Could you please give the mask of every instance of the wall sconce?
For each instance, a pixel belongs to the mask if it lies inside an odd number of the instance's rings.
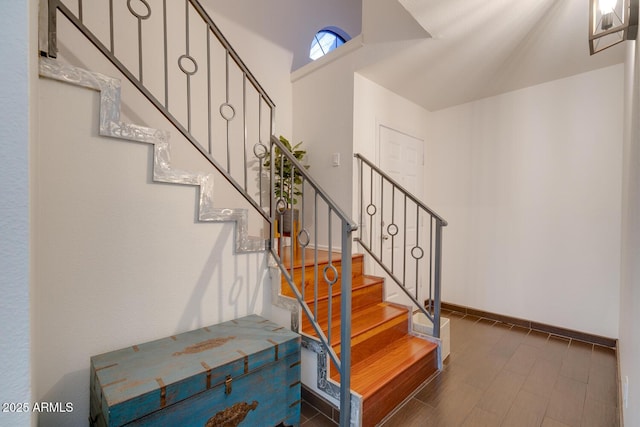
[[[621,42],[627,40],[635,40],[637,35],[638,27],[638,0],[590,0],[589,39],[590,54],[592,55]]]

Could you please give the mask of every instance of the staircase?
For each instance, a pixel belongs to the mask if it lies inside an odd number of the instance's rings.
[[[351,389],[362,397],[362,426],[374,426],[397,406],[438,369],[437,344],[409,334],[411,312],[407,307],[383,301],[384,278],[364,274],[364,255],[354,254],[352,265],[351,379]],[[329,263],[329,251],[319,251],[316,264],[312,251],[306,250],[304,279],[295,282],[305,284],[297,289],[305,295],[305,301],[312,311],[317,311],[317,317],[324,333],[329,337],[331,345],[339,356],[340,348],[340,316],[341,292],[337,290],[329,295],[329,286],[320,286],[316,296],[313,287],[314,270],[322,272]],[[295,256],[292,263],[289,251],[284,251],[283,259],[288,270],[294,272],[294,277],[302,279],[302,255]],[[301,326],[302,333],[312,337],[317,337],[316,331],[309,320],[303,315]],[[294,297],[294,293],[283,278],[281,294]],[[330,367],[329,377],[336,382],[341,382],[338,370]],[[331,257],[339,261],[332,261],[337,271],[341,272],[339,257],[335,252]],[[329,324],[329,312],[331,312],[331,321]]]
[[[439,368],[438,345],[440,298],[441,229],[447,223],[360,156],[360,220],[357,224],[341,209],[274,135],[275,105],[197,0],[164,3],[153,8],[143,1],[146,11],[134,8],[109,10],[109,19],[87,19],[90,8],[79,6],[77,12],[65,6],[66,0],[48,0],[47,26],[48,48],[41,51],[40,76],[100,91],[100,135],[154,145],[153,181],[199,186],[198,221],[232,221],[236,223],[235,253],[269,251],[274,265],[279,267],[281,286],[276,290],[272,303],[293,312],[291,328],[304,334],[307,347],[318,353],[318,388],[340,401],[340,426],[375,426]],[[116,79],[68,65],[57,59],[57,18],[64,18],[85,36],[116,68],[210,164],[215,173],[196,173],[174,169],[170,157],[169,132],[120,121],[120,81]],[[277,217],[284,199],[275,197],[276,173],[272,163],[268,168],[264,159],[280,151],[302,181],[300,233],[291,237],[296,247],[282,248],[284,229],[277,230]],[[391,279],[387,285],[400,287],[416,307],[432,321],[435,338],[432,342],[411,333],[413,309],[384,301],[385,279],[364,274],[363,254],[350,255],[353,241],[359,243],[369,256],[378,263]],[[429,224],[430,236],[415,241],[415,246],[393,257],[390,263],[372,242],[374,234],[355,236],[354,232],[368,221],[369,231],[376,224],[386,223],[390,241],[407,237],[420,224]],[[214,177],[230,183],[266,224],[262,237],[249,237],[247,209],[215,208],[213,202]],[[146,26],[150,19],[158,19],[165,32],[161,51],[164,70],[150,60],[151,54],[143,49],[144,34],[151,29]],[[137,23],[138,37],[127,46],[113,47],[118,23],[133,19]],[[392,197],[404,197],[404,213],[392,207],[389,220],[388,199],[373,197],[374,175]],[[413,288],[394,262],[398,257],[416,273]],[[128,67],[117,54],[128,49],[138,53],[136,66]],[[99,38],[88,25],[96,22],[110,23]],[[170,58],[177,38],[186,40],[186,47]],[[222,59],[217,82],[212,80],[214,58]],[[417,281],[428,283],[428,295],[420,295]],[[163,85],[145,86],[154,72]],[[201,36],[199,45],[205,52],[195,50],[188,41]],[[407,206],[416,208],[415,227],[408,223],[415,217],[406,213]],[[206,109],[207,121],[197,122],[199,108]],[[370,167],[368,184],[363,177],[364,167]],[[191,79],[199,72],[207,75],[205,79]],[[185,34],[166,33],[184,27]],[[234,132],[235,126],[241,121],[242,132]],[[214,47],[225,55],[212,55]]]

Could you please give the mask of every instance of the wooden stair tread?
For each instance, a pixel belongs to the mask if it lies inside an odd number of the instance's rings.
[[[409,370],[415,364],[436,350],[438,345],[414,336],[407,335],[401,339],[396,340],[367,358],[352,366],[351,373],[351,388],[359,393],[366,399],[385,386],[393,379],[403,372]]]
[[[363,275],[359,276],[352,280],[352,292],[365,288],[369,286],[376,285],[382,283],[384,279],[377,276]],[[340,288],[336,286],[336,288],[332,293],[333,298],[341,296],[342,293]],[[312,294],[312,296],[305,295],[305,302],[310,305],[314,302],[314,298]],[[328,300],[328,295],[318,296],[318,301]]]
[[[410,310],[406,307],[384,301],[384,278],[364,274],[364,254],[353,254],[352,259],[351,281],[352,309],[350,326],[351,338],[351,388],[363,397],[362,415],[363,425],[373,425],[377,423],[438,369],[436,344],[408,334]],[[330,287],[324,278],[325,270],[331,281],[334,275],[326,268],[330,259],[338,275],[342,276],[342,261],[340,252],[318,251],[317,258],[312,248],[299,251],[292,261],[292,251],[284,250],[280,258],[291,274],[311,311],[318,315],[318,325],[326,336],[330,336],[330,344],[340,358],[341,328],[340,307],[343,296],[339,281]],[[310,336],[316,336],[315,329],[304,314],[300,331]],[[340,376],[332,362],[328,362],[332,380],[339,381]],[[283,276],[283,295],[294,295]],[[317,266],[319,286],[315,289],[314,280]],[[329,312],[331,315],[331,332],[327,333]],[[329,301],[329,289],[333,297]],[[319,298],[314,298],[316,292]]]
[[[377,304],[353,311],[351,322],[351,334],[352,338],[392,320],[402,316],[407,316],[408,308],[384,302]],[[331,345],[336,346],[340,344],[341,340],[340,332],[341,322],[339,318],[332,320],[331,335]],[[311,326],[303,327],[303,332],[315,337],[315,332]],[[328,333],[323,324],[323,332]]]
[[[299,251],[297,256],[294,256],[293,264],[293,268],[301,268],[303,264],[302,261],[303,257],[302,255],[304,252],[304,263],[305,267],[313,267],[316,261],[314,248],[307,248],[303,251]],[[330,256],[332,263],[341,263],[341,253],[333,251],[331,253],[326,250],[317,250],[318,257],[317,258],[318,265],[328,264]],[[291,251],[287,249],[283,249],[283,253],[281,255],[281,259],[284,265],[287,269],[291,269]],[[352,254],[352,259],[365,257],[360,253]]]

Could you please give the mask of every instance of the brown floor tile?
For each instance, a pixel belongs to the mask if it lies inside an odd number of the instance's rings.
[[[475,407],[472,411],[467,417],[461,427],[494,427],[499,425],[500,421],[500,417],[495,414],[486,411],[477,407]]]
[[[411,399],[391,417],[386,421],[382,423],[382,426],[387,427],[421,427],[430,425],[433,414],[433,408],[430,406],[416,399]]]
[[[469,315],[462,317],[453,313],[447,313],[451,320],[452,352],[442,371],[383,423],[383,427],[591,427],[619,427],[617,403],[617,372],[615,350],[519,327],[507,325]],[[301,425],[305,427],[332,426],[336,424],[316,411],[313,406],[303,403]]]
[[[531,330],[524,340],[523,343],[530,346],[537,347],[541,348],[545,346],[550,334],[539,331]]]
[[[582,418],[581,427],[614,427],[618,426],[618,409],[614,406],[608,405],[604,403],[587,398],[585,402]]]
[[[520,389],[525,380],[524,376],[506,370],[502,370],[497,376],[483,396],[477,406],[480,408],[497,415],[501,420],[507,413]]]
[[[506,359],[492,358],[488,357],[477,362],[474,367],[465,377],[464,382],[479,389],[486,390],[493,381],[504,366],[506,362]]]
[[[534,365],[523,386],[523,389],[542,396],[549,396],[554,389],[559,373],[561,366],[561,361],[551,361],[539,358]]]
[[[443,397],[434,409],[432,418],[434,427],[447,427],[460,426],[476,405],[483,393],[483,391],[467,384],[463,383],[456,387],[455,391]]]
[[[509,360],[505,367],[508,370],[523,375],[528,375],[536,361],[540,350],[536,347],[532,347],[524,344],[521,344],[516,350],[513,355]]]
[[[501,427],[539,427],[543,421],[548,402],[548,398],[542,397],[523,390],[521,390],[516,397],[513,404],[505,417]]]
[[[576,380],[560,376],[557,381],[551,396],[550,402],[547,411],[547,416],[561,422],[573,427],[580,427],[586,394],[586,384]]]
[[[592,365],[590,371],[588,384],[587,387],[587,398],[605,403],[607,405],[615,407],[617,406],[617,392],[618,388],[616,376],[617,376],[617,368],[605,367],[593,364]]]
[[[594,345],[592,355],[592,364],[604,366],[616,366],[616,356],[615,349],[610,348],[597,345]]]
[[[542,427],[570,427],[565,424],[547,417],[545,417],[543,422]]]
[[[540,352],[540,357],[546,360],[555,361],[561,362],[564,358],[568,350],[570,339],[551,335],[548,340],[541,353]]]
[[[301,426],[308,427],[335,427],[337,424],[322,414],[318,413],[317,415],[309,419],[303,423],[301,423]]]
[[[593,345],[574,340],[572,340],[563,361],[563,363],[560,374],[562,376],[580,381],[586,383],[588,382],[589,373],[591,362],[591,356]]]
[[[301,405],[301,423],[313,417],[318,414],[318,411],[306,401],[303,401]]]

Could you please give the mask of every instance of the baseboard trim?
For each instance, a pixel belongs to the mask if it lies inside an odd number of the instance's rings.
[[[616,346],[615,348],[616,352],[617,374],[618,398],[618,403],[617,407],[618,413],[618,424],[620,427],[624,427],[624,405],[623,396],[622,377],[621,366],[620,361],[619,340],[616,340]]]
[[[321,396],[311,389],[303,384],[301,386],[301,394],[302,400],[306,402],[312,406],[322,414],[337,423],[341,422],[340,421],[340,410],[328,401],[328,400]]]
[[[528,320],[485,311],[452,303],[442,302],[441,307],[442,309],[485,318],[506,323],[565,337],[612,348],[616,348],[616,339],[601,336],[582,332]]]

